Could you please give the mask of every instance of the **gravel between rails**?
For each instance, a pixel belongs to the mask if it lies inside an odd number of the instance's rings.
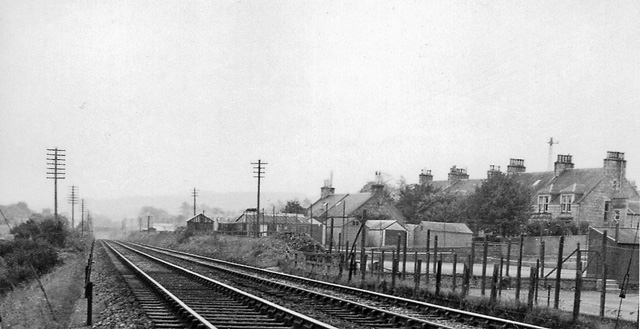
[[[91,280],[94,284],[94,309],[95,319],[92,328],[152,328],[153,324],[147,317],[145,313],[138,307],[138,302],[126,283],[118,272],[101,244],[97,242],[94,257],[94,262],[91,275]]]

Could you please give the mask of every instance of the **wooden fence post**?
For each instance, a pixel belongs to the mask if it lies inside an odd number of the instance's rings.
[[[406,278],[406,271],[407,253],[407,242],[406,235],[404,240],[403,247],[403,258],[402,263],[403,261],[402,270],[402,280],[405,280]]]
[[[502,287],[503,277],[503,267],[504,259],[502,256],[500,259],[500,265],[498,290],[498,295],[501,296]]]
[[[454,292],[456,291],[457,279],[457,254],[454,254],[453,257],[452,279],[452,291]]]
[[[470,273],[468,264],[466,262],[464,263],[463,264],[463,277],[462,292],[462,296],[463,298],[467,296],[469,292],[469,289]]]
[[[385,256],[385,252],[383,249],[381,252],[381,257],[380,264],[379,268],[378,277],[382,276],[385,281],[386,279],[384,271]]]
[[[420,285],[420,279],[422,260],[418,259],[417,259],[415,268],[414,277],[414,297],[417,297]]]
[[[396,279],[398,268],[398,258],[397,260],[394,256],[392,264],[392,268],[391,289],[393,291],[395,291]]]
[[[532,309],[533,305],[534,297],[535,287],[537,268],[531,267],[530,268],[530,275],[529,282],[528,299],[527,297],[528,304],[527,304],[529,309]]]
[[[580,243],[577,243],[576,258],[577,259],[576,264],[575,292],[573,310],[573,322],[576,322],[578,320],[580,309],[581,294],[582,282],[582,271],[581,256]]]
[[[434,255],[433,268],[433,272],[435,273],[437,269],[438,253],[438,237],[439,236],[435,235],[434,240]]]
[[[486,234],[484,239],[483,246],[483,260],[482,267],[481,296],[485,296],[486,280],[486,272],[488,252],[488,243]]]
[[[555,294],[554,297],[554,309],[558,309],[559,305],[560,296],[561,280],[561,273],[563,257],[564,236],[561,236],[560,239],[558,249],[558,256],[556,272]]]
[[[366,266],[368,255],[364,254],[362,260],[360,270],[361,268],[361,285],[363,288],[365,283],[366,277]]]
[[[507,247],[507,251],[506,268],[506,277],[509,277],[510,275],[510,264],[511,250],[512,244],[511,239],[510,237],[508,243]]]
[[[522,263],[523,251],[523,239],[524,237],[521,233],[520,238],[520,240],[519,253],[516,277],[516,287],[515,298],[518,302],[520,300],[521,278]]]
[[[603,236],[601,249],[602,271],[601,293],[600,300],[600,317],[604,317],[604,312],[606,300],[606,291],[607,269],[607,230],[603,230]]]
[[[439,296],[440,294],[441,283],[442,271],[442,260],[438,260],[437,262],[436,275],[436,288],[435,292],[436,296]]]
[[[499,268],[497,264],[494,264],[493,271],[493,273],[491,283],[490,302],[492,305],[496,303],[497,297],[498,275],[499,277]]]

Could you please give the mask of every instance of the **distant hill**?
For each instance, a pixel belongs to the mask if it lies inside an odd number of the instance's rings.
[[[166,210],[170,214],[178,215],[180,212],[180,207],[184,201],[191,205],[193,204],[193,198],[186,194],[184,195],[146,196],[135,196],[110,199],[85,199],[85,208],[94,214],[109,217],[112,221],[117,222],[124,218],[136,218],[141,208],[145,206],[150,206]],[[247,208],[255,208],[257,196],[255,192],[233,192],[223,193],[208,191],[198,191],[197,205],[205,204],[211,207],[219,208],[232,214],[240,214]],[[284,192],[265,192],[261,194],[261,208],[268,212],[272,211],[274,205],[277,212],[289,200],[297,199],[303,204],[308,197],[304,194],[300,193]]]

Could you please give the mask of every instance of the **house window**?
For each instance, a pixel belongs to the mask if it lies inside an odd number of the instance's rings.
[[[561,207],[561,212],[564,213],[571,213],[571,206],[573,202],[573,194],[563,194],[565,195],[561,195],[561,203],[560,201]]]
[[[550,196],[548,195],[542,195],[538,196],[538,213],[547,213],[548,211],[549,202]]]
[[[610,201],[605,201],[604,208],[604,221],[608,221],[610,213]]]

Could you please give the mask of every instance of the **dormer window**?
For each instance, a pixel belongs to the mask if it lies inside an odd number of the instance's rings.
[[[550,197],[549,195],[539,195],[538,198],[538,213],[547,213],[548,211],[548,209]]]
[[[574,195],[572,194],[565,194],[561,195],[560,203],[561,207],[561,213],[571,213],[571,207],[574,199]]]

